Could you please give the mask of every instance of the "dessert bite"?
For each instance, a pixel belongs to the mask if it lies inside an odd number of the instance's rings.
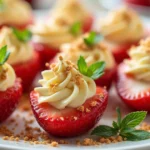
[[[141,20],[136,12],[135,12],[131,9],[127,7],[120,7],[122,8],[113,11],[108,14],[105,18],[101,20],[100,26],[100,30],[101,34],[105,37],[106,44],[107,43],[111,50],[117,63],[119,63],[123,61],[123,59],[128,58],[127,50],[133,45],[137,45],[140,39],[144,37],[144,28]]]
[[[79,0],[60,0],[62,1],[57,1],[54,7],[51,11],[49,17],[49,21],[53,20],[53,19],[57,21],[58,23],[64,21],[68,23],[70,25],[74,24],[76,22],[80,22],[82,27],[82,30],[85,32],[89,32],[91,29],[93,24],[94,18],[91,13],[87,10]]]
[[[51,20],[51,22],[47,23],[38,23],[30,27],[30,29],[33,34],[32,41],[34,48],[39,54],[40,55],[43,67],[43,68],[45,67],[45,63],[50,61],[59,51],[60,46],[65,43],[71,42],[77,38],[82,33],[81,24],[78,22],[74,23],[71,25],[64,21],[64,22],[57,23],[57,21],[55,20]]]
[[[106,66],[105,67],[105,73],[103,76],[96,80],[95,81],[98,86],[106,86],[108,90],[109,89],[113,80],[116,68],[116,64],[112,54],[108,47],[107,47],[105,43],[102,42],[103,38],[99,33],[92,32],[88,33],[85,33],[87,34],[83,35],[76,40],[71,43],[67,43],[62,45],[60,49],[61,49],[61,52],[57,54],[57,56],[50,62],[55,62],[60,57],[58,56],[63,56],[64,59],[67,59],[71,61],[76,64],[77,64],[79,56],[83,56],[87,64],[87,66],[89,66],[99,61],[105,61]]]
[[[7,27],[3,27],[0,32],[0,47],[7,45],[9,53],[10,52],[11,52],[10,56],[8,60],[8,63],[11,64],[15,71],[16,75],[22,79],[23,89],[24,91],[28,91],[36,75],[40,70],[41,69],[40,64],[40,59],[38,54],[36,51],[35,52],[33,47],[30,43],[29,40],[30,40],[32,35],[30,31],[26,30],[21,30],[14,28]]]
[[[7,46],[5,46],[0,49],[0,123],[1,123],[7,119],[12,113],[15,109],[17,105],[22,94],[22,88],[21,81],[18,77],[17,79],[15,72],[11,66],[7,63],[6,62],[10,54],[7,50]]]
[[[79,135],[84,133],[91,129],[95,125],[102,115],[107,105],[108,94],[106,90],[101,87],[97,87],[93,79],[91,78],[97,78],[103,74],[103,62],[98,62],[101,64],[93,64],[93,67],[86,70],[85,61],[81,56],[78,62],[78,67],[70,61],[66,61],[60,55],[58,62],[51,64],[50,69],[42,72],[43,79],[39,80],[39,83],[43,86],[35,88],[31,93],[30,96],[31,107],[38,122],[42,128],[50,134],[61,137],[71,137]],[[81,74],[83,73],[86,74],[86,75]],[[90,74],[87,73],[90,72]]]
[[[32,10],[31,6],[26,1],[22,0],[1,0],[0,5],[0,28],[4,26],[12,26],[20,29],[24,29],[25,28],[29,25],[33,23],[33,19]]]
[[[118,70],[118,76],[116,86],[117,91],[121,99],[129,106],[137,110],[143,110],[150,111],[150,102],[149,104],[150,98],[150,86],[149,81],[150,83],[150,76],[149,78],[150,72],[150,38],[148,38],[146,39],[141,41],[139,46],[135,47],[132,47],[129,52],[130,59],[123,60],[125,61],[119,65]]]

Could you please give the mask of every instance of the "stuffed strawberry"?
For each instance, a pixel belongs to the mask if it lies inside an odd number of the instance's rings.
[[[80,57],[78,64],[78,70],[76,65],[69,61],[64,60],[60,55],[58,62],[51,64],[51,70],[46,70],[42,72],[43,79],[38,82],[43,86],[34,89],[30,95],[30,100],[32,109],[37,120],[41,127],[50,134],[61,137],[71,137],[79,135],[84,133],[91,129],[98,121],[102,115],[107,105],[108,94],[106,90],[100,87],[96,87],[96,85],[93,79],[98,78],[103,74],[103,66],[104,62],[98,62],[94,64],[86,70],[85,65],[85,61],[83,57]]]
[[[54,7],[53,7],[51,11],[50,9],[50,13],[48,21],[49,22],[53,21],[51,20],[56,20],[57,23],[61,23],[71,25],[76,22],[80,22],[83,32],[89,32],[91,29],[93,24],[94,18],[90,12],[84,6],[81,1],[75,0],[60,0],[62,1],[57,1]]]
[[[85,66],[85,68],[99,61],[104,61],[106,62],[105,73],[99,79],[95,80],[96,84],[103,87],[106,86],[108,90],[109,89],[114,78],[115,73],[116,69],[116,65],[115,61],[111,52],[103,42],[103,36],[99,34],[92,31],[93,32],[87,33],[71,43],[63,44],[60,49],[61,49],[61,51],[50,63],[57,61],[57,60],[60,55],[76,64],[77,64],[79,56],[83,56],[87,64],[87,66]]]
[[[127,7],[123,7],[121,8],[120,8],[111,12],[110,13],[108,16],[101,20],[100,29],[101,34],[105,37],[106,44],[107,44],[109,48],[112,52],[117,63],[119,63],[123,61],[123,59],[128,58],[128,56],[127,52],[130,48],[130,47],[134,45],[138,45],[138,43],[144,36],[145,38],[144,32],[144,28],[141,20],[137,14],[131,9]]]
[[[120,97],[128,106],[133,108],[137,110],[143,110],[150,111],[150,102],[149,104],[150,98],[150,83],[149,85],[150,79],[150,38],[147,39],[143,41],[141,41],[139,46],[131,48],[131,49],[129,52],[130,59],[125,60],[124,62],[119,65],[118,70],[117,78],[116,87],[118,94]]]
[[[11,64],[15,71],[17,76],[21,78],[22,79],[23,89],[24,91],[28,91],[36,75],[40,70],[40,59],[38,54],[34,49],[30,43],[29,41],[32,35],[30,31],[26,30],[19,30],[15,28],[3,27],[0,32],[0,46],[2,46],[7,45],[8,49],[11,53],[9,59],[8,58],[8,63]]]
[[[44,23],[36,24],[30,27],[31,30],[33,34],[32,43],[35,50],[39,53],[41,59],[41,63],[44,70],[45,67],[45,63],[50,61],[60,50],[60,47],[62,44],[70,42],[76,39],[82,33],[81,24],[80,22],[76,22],[71,25],[65,24],[59,24],[53,21],[54,22],[48,23]]]
[[[10,54],[7,50],[7,46],[5,46],[0,49],[0,123],[1,123],[9,117],[15,109],[17,105],[22,94],[22,89],[21,80],[17,78],[13,69],[10,65],[6,63],[7,60]]]
[[[24,29],[28,26],[33,23],[33,19],[32,10],[31,6],[25,1],[23,0],[12,0],[14,1],[8,0],[1,0],[0,3],[0,27],[7,26],[11,27],[12,26],[20,29]]]

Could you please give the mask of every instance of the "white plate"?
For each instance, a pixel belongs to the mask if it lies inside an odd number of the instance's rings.
[[[59,145],[59,149],[63,150],[66,150],[67,147],[70,150],[93,150],[93,148],[96,150],[138,150],[149,150],[150,148],[150,140],[142,140],[144,141],[134,142],[124,142],[112,144],[96,146],[81,146],[79,147],[75,145],[77,144]],[[110,91],[109,104],[105,113],[104,114],[104,115],[100,121],[100,124],[110,125],[112,121],[116,119],[115,114],[115,109],[116,107],[120,107],[123,115],[131,111],[132,110],[128,109],[126,105],[124,105],[122,101],[117,96],[114,88],[113,87]],[[32,145],[23,141],[18,142],[10,141],[6,141],[1,138],[0,139],[0,149],[13,150],[35,150],[33,149],[39,150],[58,149],[53,147],[42,145]],[[15,126],[13,125],[9,125],[9,123],[10,119],[15,118],[19,125],[16,129],[15,133],[16,132],[17,133],[21,130],[23,130],[23,126],[22,121],[23,117],[27,118],[27,114],[26,113],[21,111],[19,109],[2,125],[7,125],[7,127],[12,128]],[[79,140],[79,137],[70,139],[67,140],[76,141],[78,138]],[[146,119],[146,121],[147,123],[149,119],[150,121],[150,117],[149,115]],[[17,114],[21,114],[21,116],[20,117],[16,117]],[[32,126],[39,127],[37,123]],[[81,137],[80,138],[87,137],[87,135]]]

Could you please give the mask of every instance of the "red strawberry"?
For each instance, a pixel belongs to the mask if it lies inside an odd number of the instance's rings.
[[[17,64],[12,66],[14,69],[16,73],[16,75],[22,79],[23,89],[25,92],[29,91],[29,89],[36,75],[40,70],[41,69],[40,62],[40,58],[38,53],[34,52],[34,56],[33,56],[32,60],[29,61],[25,63]]]
[[[150,6],[150,1],[148,0],[124,0],[125,2],[133,4],[141,5],[146,6]]]
[[[22,93],[22,89],[21,80],[19,79],[18,78],[15,82],[14,86],[10,88],[9,87],[6,91],[2,92],[4,91],[0,91],[0,123],[7,119],[12,113],[15,109],[19,101],[20,96],[21,98]]]
[[[95,81],[97,85],[97,86],[101,86],[102,87],[107,86],[105,87],[109,90],[111,86],[113,80],[114,80],[116,72],[116,65],[114,68],[107,70],[105,70],[105,74],[98,79],[96,80]]]
[[[128,106],[133,108],[137,110],[143,110],[150,111],[150,84],[142,82],[142,81],[135,80],[131,75],[126,75],[124,71],[125,71],[126,65],[122,63],[123,64],[120,64],[118,68],[117,79],[116,86],[117,92],[120,97]]]
[[[59,110],[49,105],[48,103],[38,104],[38,98],[39,96],[37,92],[33,91],[31,92],[30,96],[30,100],[33,111],[36,118],[41,127],[50,134],[61,137],[71,137],[79,135],[84,133],[91,129],[98,121],[102,115],[107,105],[108,94],[106,90],[102,88],[98,87],[97,86],[97,91],[96,95],[89,99],[83,104],[84,112],[79,110],[76,109],[78,108],[66,108],[62,110]]]
[[[37,50],[35,51],[39,53],[41,61],[42,68],[44,69],[45,67],[45,63],[52,59],[59,51],[60,50],[47,46],[49,45],[38,43],[33,43],[34,49]]]
[[[87,32],[89,32],[91,30],[93,23],[94,20],[92,16],[89,16],[86,20],[83,25],[83,29],[84,33]]]

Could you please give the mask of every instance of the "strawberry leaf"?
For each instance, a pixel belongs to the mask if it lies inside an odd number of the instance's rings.
[[[19,40],[23,42],[26,42],[30,40],[32,36],[32,34],[29,30],[25,29],[26,30],[20,30],[13,27],[12,30],[13,28],[13,32],[14,34],[18,39]]]
[[[121,124],[121,115],[120,108],[116,108],[117,116],[118,117],[117,121],[119,128]]]
[[[128,114],[122,121],[121,124],[121,128],[130,127],[134,127],[138,125],[145,119],[147,112],[145,111],[136,111],[138,112],[133,112]]]
[[[81,33],[81,23],[79,22],[74,23],[71,27],[70,30],[70,32],[74,35],[79,35],[77,34]]]
[[[113,128],[109,126],[103,125],[101,125],[97,127],[92,131],[91,135],[94,135],[102,137],[108,137],[117,135],[117,133],[118,131]]]
[[[5,46],[1,48],[0,51],[0,65],[2,65],[7,61],[10,54],[11,53],[7,51],[7,46]]]

